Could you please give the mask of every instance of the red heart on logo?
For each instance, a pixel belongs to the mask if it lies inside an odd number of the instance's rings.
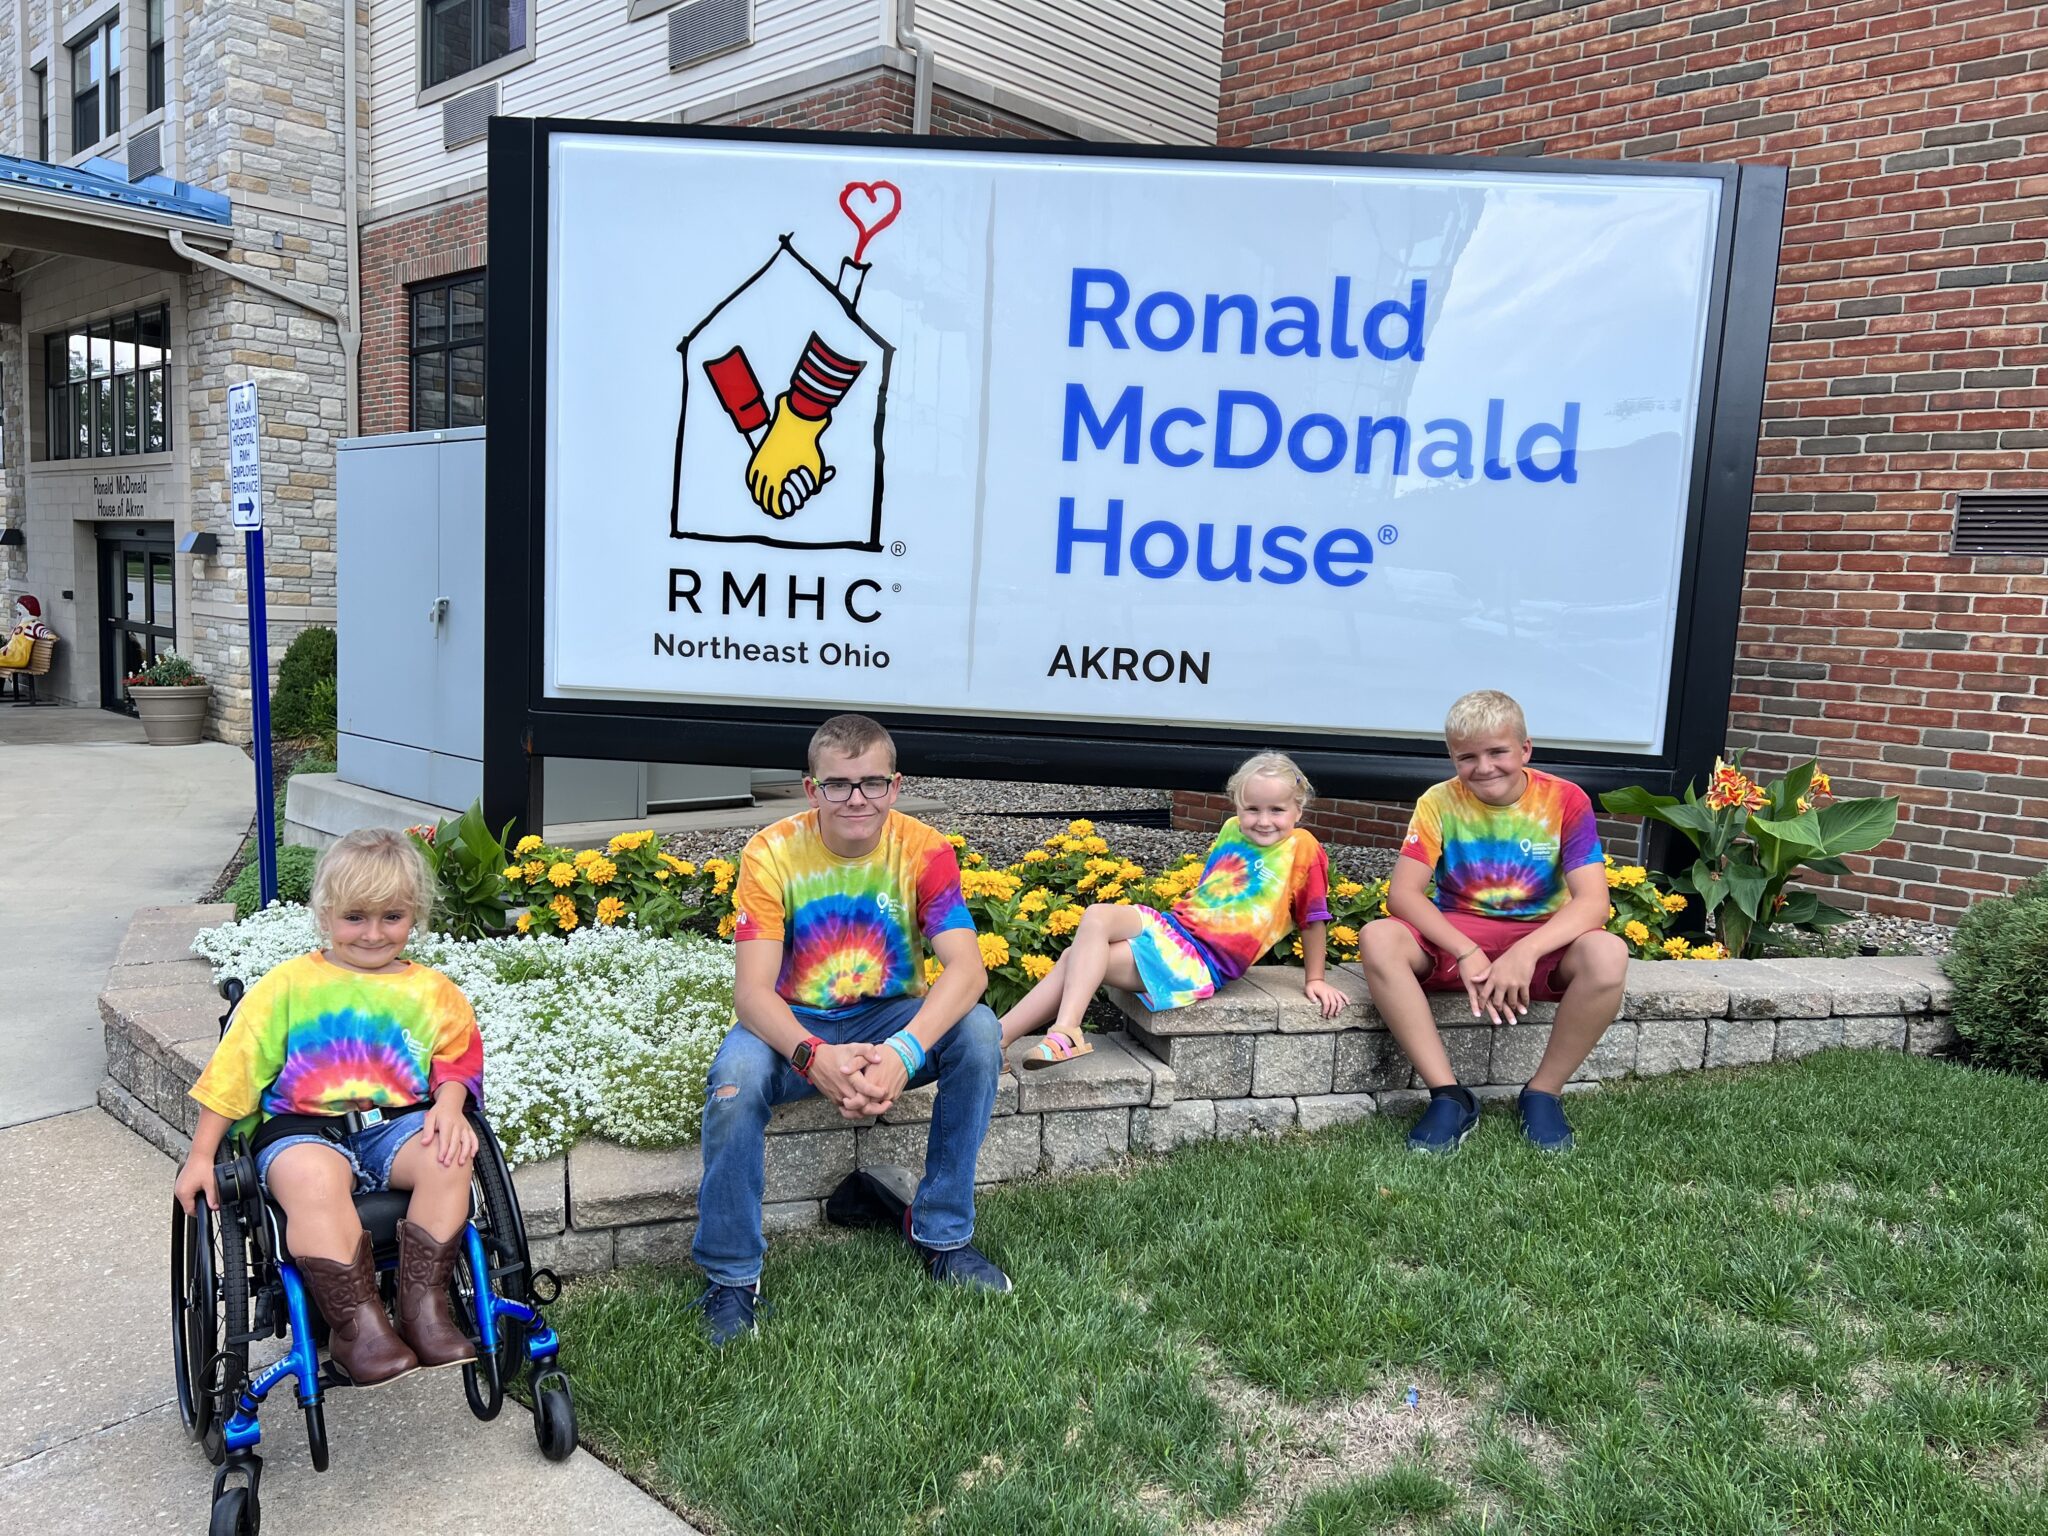
[[[839,206],[861,233],[852,260],[860,264],[867,245],[872,238],[896,219],[901,207],[900,190],[890,181],[879,181],[872,183],[848,183],[839,196]]]

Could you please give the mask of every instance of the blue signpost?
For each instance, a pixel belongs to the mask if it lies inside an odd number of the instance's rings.
[[[258,869],[261,905],[267,906],[278,897],[274,794],[268,689],[267,628],[262,520],[262,496],[257,387],[252,381],[231,385],[228,392],[230,499],[234,526],[244,531],[250,632],[253,747],[256,771]]]

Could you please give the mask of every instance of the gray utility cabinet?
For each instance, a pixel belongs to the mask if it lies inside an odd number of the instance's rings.
[[[456,811],[480,796],[484,641],[484,428],[345,439],[338,451],[338,779]],[[550,823],[639,818],[654,809],[751,803],[754,774],[745,769],[551,758],[545,780],[545,820]]]

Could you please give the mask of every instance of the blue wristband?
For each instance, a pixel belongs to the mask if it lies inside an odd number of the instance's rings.
[[[925,1063],[926,1053],[920,1041],[906,1029],[888,1038],[884,1043],[896,1053],[904,1065],[907,1076],[915,1076]]]

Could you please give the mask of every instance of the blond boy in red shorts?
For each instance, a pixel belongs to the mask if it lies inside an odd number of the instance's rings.
[[[1444,733],[1457,776],[1427,790],[1417,803],[1387,895],[1390,916],[1365,927],[1360,956],[1374,1004],[1430,1091],[1432,1100],[1408,1139],[1413,1150],[1449,1153],[1473,1130],[1479,1116],[1479,1100],[1456,1079],[1425,993],[1464,990],[1475,1017],[1500,1025],[1519,1021],[1533,1001],[1557,1001],[1557,1015],[1539,1067],[1517,1100],[1525,1135],[1544,1150],[1565,1150],[1573,1139],[1558,1096],[1619,1011],[1628,953],[1623,939],[1603,930],[1609,907],[1604,861],[1591,802],[1576,785],[1528,766],[1533,752],[1520,706],[1504,693],[1484,689],[1458,698],[1448,713]]]

